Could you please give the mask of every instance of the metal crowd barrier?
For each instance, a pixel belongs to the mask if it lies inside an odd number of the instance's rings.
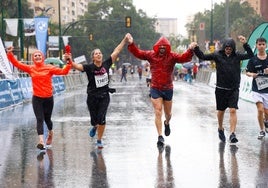
[[[15,79],[12,80],[4,78],[0,79],[0,111],[4,109],[18,105],[31,100],[32,96],[32,85],[31,78],[27,75],[29,74],[22,73],[18,73],[13,75]],[[62,93],[62,92],[71,90],[76,89],[79,87],[85,87],[87,84],[87,78],[85,73],[72,73],[72,72],[65,76],[55,76],[51,79],[53,79],[53,94],[56,95]]]

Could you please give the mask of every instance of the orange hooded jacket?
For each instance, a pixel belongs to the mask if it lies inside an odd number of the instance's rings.
[[[65,68],[60,68],[49,64],[45,64],[44,61],[44,55],[39,51],[35,51],[32,56],[33,58],[35,53],[41,53],[43,57],[42,58],[42,63],[38,63],[34,62],[34,63],[35,64],[31,65],[24,64],[17,60],[12,52],[7,52],[7,56],[10,62],[16,67],[23,71],[28,73],[31,77],[32,79],[33,95],[38,97],[45,98],[51,97],[53,94],[52,76],[55,75],[67,75],[72,66],[71,63],[66,64]]]

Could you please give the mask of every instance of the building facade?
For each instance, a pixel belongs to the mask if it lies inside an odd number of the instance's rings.
[[[28,0],[29,4],[30,2],[30,7],[34,8],[35,16],[42,14],[42,13],[48,15],[50,18],[52,23],[59,23],[61,20],[61,24],[65,24],[76,21],[78,20],[79,16],[83,16],[87,11],[88,3],[97,0],[63,0],[65,1],[60,0],[54,1],[56,0]],[[60,15],[60,21],[59,19],[59,14]]]
[[[156,31],[157,32],[162,34],[163,36],[168,37],[172,35],[174,36],[178,35],[178,29],[177,18],[157,18],[157,21],[155,25]]]
[[[266,0],[241,0],[241,3],[246,2],[247,2],[251,5],[258,15],[260,15],[264,20],[268,21],[268,1]]]

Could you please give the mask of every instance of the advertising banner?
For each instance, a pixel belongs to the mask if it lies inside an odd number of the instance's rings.
[[[12,72],[10,64],[7,58],[6,52],[2,42],[2,40],[0,37],[0,71],[4,74],[7,79],[11,79],[11,80],[15,79],[13,75],[12,76]]]
[[[38,50],[42,51],[45,56],[46,56],[46,48],[47,42],[48,26],[48,17],[35,17],[34,20],[35,27],[36,39],[37,46]]]
[[[18,30],[18,19],[12,18],[14,19],[5,19],[6,23],[6,33],[12,36],[17,36]]]

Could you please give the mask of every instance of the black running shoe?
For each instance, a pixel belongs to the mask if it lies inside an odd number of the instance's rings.
[[[37,146],[37,148],[41,150],[45,150],[46,148],[45,149],[44,144],[39,143]]]
[[[164,122],[165,129],[164,133],[165,131],[165,136],[169,136],[171,131],[170,129],[170,125],[165,123],[167,122],[165,120]]]
[[[163,136],[158,136],[157,147],[163,147],[164,145],[164,140]]]
[[[220,130],[219,128],[218,131],[219,139],[223,142],[227,141],[226,140],[225,134],[224,133],[224,129]]]
[[[235,133],[232,133],[229,138],[231,144],[232,143],[237,143],[238,142],[238,138],[237,140]]]

